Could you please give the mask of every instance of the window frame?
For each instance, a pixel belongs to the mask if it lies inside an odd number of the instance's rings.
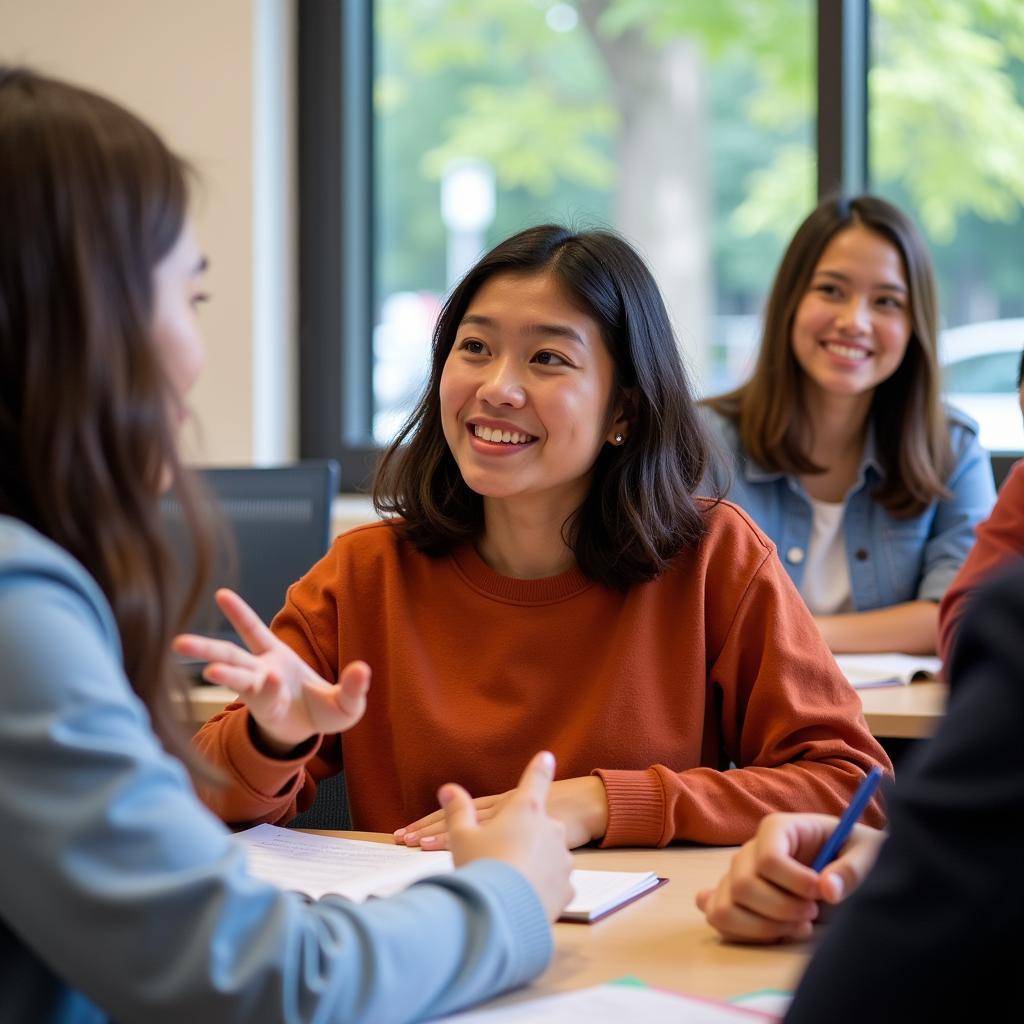
[[[299,442],[301,458],[334,458],[341,464],[341,490],[367,492],[380,451],[372,442],[373,396],[373,292],[375,195],[373,175],[374,149],[372,97],[374,68],[373,0],[299,0],[297,42],[299,261]],[[867,82],[870,0],[817,0],[818,197],[834,191],[863,192],[868,184]]]

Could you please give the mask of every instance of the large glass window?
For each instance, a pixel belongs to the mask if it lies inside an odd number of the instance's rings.
[[[869,75],[870,119],[870,172],[873,188],[909,211],[923,229],[937,264],[944,327],[940,342],[948,398],[980,421],[982,443],[995,450],[1024,449],[1024,432],[1017,395],[1017,369],[1024,342],[1024,90],[1024,4],[950,0],[911,4],[901,0],[872,0],[872,68]]]
[[[424,383],[432,326],[446,291],[484,249],[523,227],[546,221],[616,228],[640,248],[659,279],[687,359],[705,394],[725,388],[740,379],[756,341],[758,315],[783,245],[814,201],[815,5],[809,0],[728,0],[689,4],[666,0],[374,0],[374,225],[373,438],[383,444],[392,437]]]

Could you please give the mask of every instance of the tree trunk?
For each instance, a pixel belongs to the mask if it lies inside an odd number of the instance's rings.
[[[617,228],[642,252],[659,282],[685,358],[699,388],[708,363],[711,307],[711,265],[710,202],[706,172],[704,79],[700,52],[694,43],[683,38],[653,47],[640,32],[630,31],[610,39],[597,26],[609,0],[584,0],[579,6],[581,18],[609,70],[620,114],[617,154],[620,172],[616,202]]]

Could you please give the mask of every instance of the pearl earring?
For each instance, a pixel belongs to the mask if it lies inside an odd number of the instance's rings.
[[[625,438],[622,433],[616,433],[614,436],[614,442],[616,445],[620,445],[624,443]]]

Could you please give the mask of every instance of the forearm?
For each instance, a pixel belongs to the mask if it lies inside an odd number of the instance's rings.
[[[818,812],[840,816],[866,772],[875,762],[865,757],[856,763],[802,759],[770,767],[752,766],[721,771],[711,768],[698,768],[676,773],[659,764],[645,772],[599,771],[609,798],[609,824],[601,846],[663,846],[678,839],[710,845],[736,845],[751,839],[764,815],[777,811]],[[880,828],[885,820],[877,797],[868,808],[863,821]],[[881,765],[888,771],[891,767],[880,751]]]
[[[931,601],[912,601],[884,608],[868,611],[816,617],[816,622],[824,639],[833,653],[844,653],[893,651],[922,655],[934,655],[937,649],[938,605]]]
[[[213,716],[195,736],[194,743],[205,758],[219,769],[226,778],[223,787],[201,787],[200,795],[206,805],[224,821],[234,825],[251,825],[263,822],[285,823],[311,802],[315,793],[315,782],[305,770],[320,743],[307,743],[296,749],[293,758],[276,757],[256,745],[250,730],[248,713],[243,705],[231,705],[218,715]]]
[[[407,1021],[446,1013],[524,982],[544,968],[550,955],[550,931],[544,910],[527,879],[507,865],[488,860],[415,886],[404,895],[360,905],[329,899],[308,907],[299,898],[248,876],[242,850],[198,803],[183,768],[161,750],[127,684],[113,676],[116,664],[82,673],[60,657],[35,677],[15,660],[23,696],[5,703],[0,720],[0,814],[9,827],[1,861],[9,884],[1,888],[0,917],[17,938],[0,968],[0,981],[27,990],[25,1019],[43,1019],[51,1009],[56,977],[118,1020],[260,1022],[294,1020]],[[45,687],[77,676],[90,688],[85,700],[48,701]]]
[[[181,828],[184,834],[171,842],[155,836],[151,863],[132,862],[130,841],[99,850],[93,829],[85,843],[73,834],[68,846],[76,875],[54,873],[41,857],[28,897],[4,909],[67,982],[85,992],[115,1018],[165,1024],[189,1019],[257,1022],[327,1020],[405,1022],[450,1012],[528,981],[545,967],[550,957],[550,929],[543,909],[526,880],[506,865],[486,861],[418,885],[398,896],[357,905],[330,898],[308,907],[294,896],[248,878],[239,852],[211,835],[211,827],[188,808],[186,801],[167,801],[167,822],[158,826],[165,833]],[[110,923],[97,942],[97,920]],[[59,919],[60,937],[52,930]]]

